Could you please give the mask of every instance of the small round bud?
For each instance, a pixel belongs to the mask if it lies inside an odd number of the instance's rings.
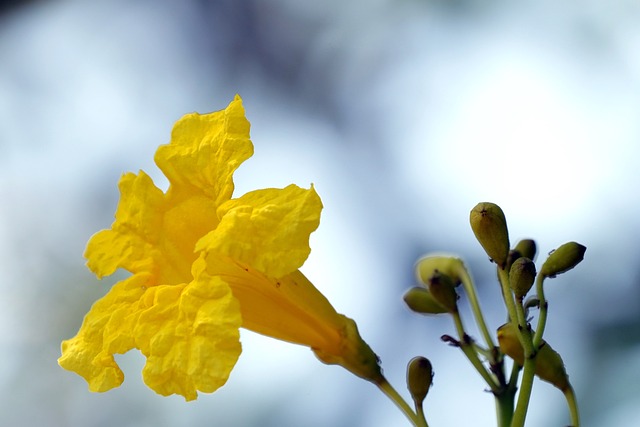
[[[509,273],[509,278],[510,286],[517,298],[521,300],[528,292],[531,288],[534,282],[536,274],[536,268],[534,263],[528,257],[521,257],[514,261]]]
[[[409,308],[416,313],[427,314],[439,314],[448,312],[448,310],[438,303],[428,290],[422,287],[413,287],[406,292],[403,296],[403,299]]]
[[[513,249],[509,251],[505,267],[505,271],[510,271],[511,267],[513,264],[517,259],[522,257],[521,253],[518,251],[514,249]]]
[[[505,269],[507,258],[509,251],[509,238],[505,215],[500,207],[493,203],[483,202],[476,205],[470,212],[470,221],[471,227],[477,239],[491,260],[497,264],[500,268]]]
[[[423,357],[419,356],[414,358],[408,363],[407,370],[407,387],[416,405],[421,405],[425,398],[432,384],[434,376],[432,366],[429,360]]]
[[[558,274],[563,273],[573,268],[583,260],[586,247],[576,242],[569,242],[562,245],[558,248],[550,253],[548,258],[544,263],[539,273],[545,277],[554,277]]]
[[[438,271],[450,277],[456,286],[457,286],[461,283],[463,275],[468,275],[463,260],[455,256],[447,254],[430,254],[418,260],[416,264],[416,276],[422,283],[427,284],[431,276],[437,271]]]
[[[523,239],[518,242],[514,249],[519,252],[521,256],[528,258],[531,260],[535,259],[537,249],[535,241],[531,239]]]
[[[427,287],[430,293],[437,302],[449,312],[452,313],[457,312],[457,302],[458,296],[455,290],[454,283],[450,277],[437,271],[428,279]]]

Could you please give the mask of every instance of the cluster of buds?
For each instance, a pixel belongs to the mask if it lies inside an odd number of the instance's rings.
[[[538,271],[534,261],[538,252],[534,239],[522,239],[511,249],[506,218],[501,208],[493,203],[484,202],[476,205],[470,212],[470,222],[473,233],[491,261],[496,264],[503,297],[507,312],[508,322],[497,329],[497,346],[485,324],[471,277],[462,260],[457,256],[445,254],[434,254],[423,257],[416,263],[416,274],[419,285],[408,290],[402,298],[412,311],[426,315],[447,314],[453,316],[460,338],[460,342],[448,335],[445,341],[455,343],[464,353],[485,380],[497,399],[511,399],[511,409],[517,388],[518,375],[507,377],[503,363],[505,355],[512,359],[515,367],[521,369],[530,359],[533,363],[529,369],[525,367],[523,376],[534,375],[554,385],[565,393],[574,426],[579,424],[575,399],[562,358],[542,337],[546,321],[548,305],[544,296],[543,283],[546,278],[552,278],[573,268],[583,260],[586,247],[576,242],[567,242],[551,252]],[[408,383],[412,396],[422,402],[431,384],[432,370],[431,364],[425,358],[415,358],[408,365]],[[458,304],[460,287],[466,293],[477,323],[486,343],[485,349],[465,332]],[[531,389],[523,379],[520,394],[525,393],[526,399],[519,398],[518,405],[513,414],[513,425],[522,425],[528,406],[519,404],[522,399],[527,401]],[[533,308],[540,308],[536,333],[530,325],[529,311]],[[536,284],[536,295],[524,300]]]
[[[465,265],[461,259],[452,255],[444,254],[433,254],[420,259],[416,265],[416,274],[418,281],[423,285],[411,288],[402,296],[405,302],[413,312],[424,314],[456,313],[458,296],[456,289],[468,274]]]

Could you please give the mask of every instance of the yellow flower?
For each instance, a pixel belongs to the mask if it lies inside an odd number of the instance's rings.
[[[237,95],[225,110],[205,115],[188,114],[174,125],[170,144],[160,146],[155,155],[156,164],[168,178],[170,185],[166,193],[156,187],[149,176],[142,171],[123,175],[119,184],[121,197],[111,229],[100,231],[90,239],[85,254],[88,267],[100,278],[123,268],[133,275],[118,283],[90,309],[76,337],[62,342],[61,366],[84,377],[92,391],[103,392],[120,385],[125,377],[113,357],[137,347],[147,358],[142,374],[146,385],[162,395],[179,394],[190,400],[197,398],[197,391],[213,392],[225,383],[240,354],[239,327],[311,348],[322,362],[341,365],[358,376],[377,383],[382,379],[377,357],[359,335],[354,321],[338,313],[328,301],[299,270],[310,253],[309,236],[318,226],[322,204],[313,187],[305,189],[292,185],[282,189],[260,189],[233,199],[233,173],[239,165],[254,153],[241,100]]]

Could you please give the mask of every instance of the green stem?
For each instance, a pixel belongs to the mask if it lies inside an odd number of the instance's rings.
[[[516,298],[516,305],[515,303],[518,325],[519,325],[523,328],[528,328],[527,321],[524,309],[523,302],[521,298]],[[533,340],[532,343],[532,348],[534,348],[533,345]]]
[[[460,273],[461,281],[466,293],[477,324],[489,349],[494,348],[495,344],[485,322],[478,298],[477,297],[476,289],[473,280],[465,267]]]
[[[404,414],[415,427],[428,427],[426,420],[416,415],[412,409],[387,380],[383,376],[382,380],[375,383],[378,387]]]
[[[516,329],[518,337],[523,348],[525,359],[532,357],[535,357],[535,353],[533,344],[533,340],[531,336],[530,329],[527,324],[521,299],[517,305],[510,288],[508,275],[505,270],[498,268],[498,276],[502,291],[504,300],[506,305],[510,321]]]
[[[509,381],[508,384],[508,389],[512,391],[514,394],[517,389],[517,383],[519,375],[519,373],[522,367],[516,363],[515,362],[512,364],[512,368]]]
[[[523,427],[527,413],[530,398],[533,385],[536,361],[534,357],[525,358],[523,374],[517,403],[512,422],[511,427]]]
[[[510,427],[512,420],[514,412],[514,404],[515,392],[507,389],[504,393],[500,395],[495,397],[497,424],[498,427]]]
[[[452,314],[458,335],[460,339],[460,348],[477,371],[483,378],[494,393],[499,392],[499,387],[495,379],[494,379],[480,360],[476,352],[472,343],[470,343],[467,335],[464,329],[461,318],[457,311]]]
[[[537,296],[539,300],[540,307],[540,311],[537,326],[533,340],[534,348],[538,348],[542,341],[542,337],[545,329],[548,310],[548,303],[545,298],[544,291],[543,282],[545,277],[539,274],[536,280],[536,286]]]
[[[511,322],[517,322],[517,316],[514,298],[509,285],[509,279],[508,274],[505,270],[498,267],[497,271],[499,281],[503,295],[509,318]]]
[[[521,344],[523,348],[524,358],[524,369],[516,406],[512,422],[511,427],[523,427],[527,412],[534,380],[536,361],[536,353],[530,328],[526,322],[524,311],[521,300],[516,303],[510,288],[508,274],[503,270],[498,267],[498,275],[507,309],[509,313],[510,320],[515,327]]]
[[[577,401],[574,390],[570,384],[563,392],[567,401],[571,417],[572,427],[580,427],[579,413],[577,405]]]
[[[423,405],[422,403],[418,404],[416,402],[415,408],[417,417],[424,422],[423,426],[428,427],[428,425],[426,421],[425,414],[423,409]]]

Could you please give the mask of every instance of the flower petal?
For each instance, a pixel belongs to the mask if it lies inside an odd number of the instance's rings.
[[[195,243],[204,235],[215,227],[218,221],[215,213],[217,206],[213,201],[192,187],[167,195],[157,188],[149,176],[142,171],[137,175],[129,173],[122,176],[119,185],[121,197],[116,214],[116,219],[111,228],[97,233],[90,239],[85,252],[88,267],[99,277],[109,275],[119,268],[123,268],[133,273],[146,272],[151,273],[156,279],[156,283],[171,284],[183,283],[191,279],[191,265],[198,255],[194,253]]]
[[[112,356],[137,347],[148,359],[143,371],[143,379],[148,386],[162,395],[181,394],[188,400],[196,399],[197,391],[212,392],[225,383],[240,354],[239,329],[242,321],[238,301],[234,298],[228,285],[219,278],[210,276],[203,271],[204,261],[198,259],[194,265],[195,280],[188,284],[174,285],[146,286],[151,276],[147,274],[139,274],[116,284],[107,295],[95,303],[87,315],[79,332],[75,337],[62,343],[62,355],[58,361],[63,368],[73,371],[85,378],[91,391],[103,392],[120,385],[125,377]]]
[[[314,188],[306,189],[291,185],[283,189],[266,189],[250,192],[241,197],[224,203],[218,210],[218,215],[221,219],[218,227],[200,240],[196,246],[196,251],[209,251],[234,259],[240,263],[251,267],[270,277],[281,277],[298,269],[304,262],[310,253],[309,236],[319,225],[322,203]]]
[[[225,110],[202,115],[196,113],[185,115],[174,125],[170,144],[158,147],[155,157],[156,163],[168,178],[172,187],[195,187],[214,201],[217,206],[231,198],[234,189],[232,176],[237,167],[253,154],[253,146],[249,138],[250,125],[245,117],[241,99],[237,95]]]
[[[241,352],[239,337],[239,328],[241,324],[240,308],[228,285],[219,278],[210,276],[202,271],[202,260],[197,260],[194,266],[195,280],[189,284],[182,286],[160,286],[150,289],[145,296],[146,302],[152,304],[140,314],[135,331],[136,342],[142,353],[147,356],[147,362],[143,370],[143,379],[148,386],[162,395],[179,394],[184,396],[187,401],[197,398],[197,391],[212,392],[224,385]]]
[[[85,252],[88,267],[100,278],[113,273],[118,268],[124,268],[133,273],[144,272],[151,272],[154,264],[158,264],[154,258],[162,255],[153,251],[153,247],[158,241],[161,228],[163,211],[163,192],[155,186],[148,175],[141,171],[138,175],[128,173],[122,176],[119,183],[121,198],[115,216],[116,220],[110,230],[103,230],[97,233],[90,239]]]
[[[217,208],[231,197],[233,190],[232,176],[237,167],[253,153],[253,146],[249,138],[249,122],[245,119],[241,99],[237,96],[225,110],[205,115],[191,114],[185,116],[177,122],[173,130],[171,143],[157,148],[156,162],[172,184],[166,194],[156,187],[149,176],[142,171],[137,175],[129,173],[122,177],[119,184],[121,198],[116,214],[116,219],[110,230],[103,230],[92,237],[85,253],[88,266],[98,277],[109,275],[119,268],[123,268],[133,273],[149,272],[155,275],[158,283],[172,284],[190,281],[190,268],[197,256],[194,252],[195,242],[218,225]]]
[[[378,357],[360,336],[355,321],[338,313],[322,293],[298,270],[277,279],[267,277],[250,267],[238,264],[227,258],[211,255],[207,257],[207,270],[210,274],[218,276],[228,283],[240,303],[244,328],[278,339],[310,347],[321,361],[328,364],[338,364],[359,376],[374,382],[381,379],[381,374]]]
[[[124,353],[134,347],[134,339],[132,333],[139,302],[146,289],[146,284],[151,276],[147,274],[138,274],[118,283],[101,299],[95,303],[87,314],[78,333],[74,338],[62,342],[62,354],[58,361],[59,365],[64,368],[75,372],[82,376],[88,382],[90,391],[103,392],[120,385],[124,379],[124,375],[113,358],[113,354]]]

